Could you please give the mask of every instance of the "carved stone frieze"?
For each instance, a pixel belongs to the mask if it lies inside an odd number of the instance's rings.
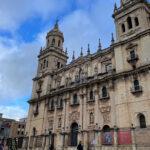
[[[100,109],[101,113],[105,113],[110,112],[111,108],[111,106],[104,106],[100,107]]]

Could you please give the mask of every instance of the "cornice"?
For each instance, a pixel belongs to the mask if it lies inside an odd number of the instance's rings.
[[[27,102],[30,103],[34,103],[38,101],[41,101],[47,98],[53,97],[57,95],[59,95],[66,92],[70,92],[78,89],[83,88],[87,86],[90,86],[92,84],[96,84],[102,82],[102,83],[104,82],[108,82],[110,80],[114,80],[112,81],[119,79],[123,77],[126,78],[135,74],[137,74],[145,72],[150,70],[150,64],[142,66],[141,66],[134,70],[130,70],[119,73],[115,73],[103,76],[103,77],[100,76],[96,78],[94,78],[88,81],[83,83],[79,83],[72,86],[65,87],[61,89],[59,88],[57,89],[53,92],[40,97],[40,99],[32,99]]]
[[[97,52],[93,54],[82,57],[80,57],[73,62],[72,62],[69,64],[58,70],[51,73],[49,72],[44,74],[40,77],[37,77],[33,78],[33,81],[35,81],[43,78],[49,75],[54,76],[52,75],[56,75],[64,71],[66,71],[70,69],[79,65],[78,62],[78,61],[82,60],[82,64],[89,61],[93,60],[99,57],[102,57],[110,53],[113,53],[115,48],[121,45],[127,44],[128,43],[132,43],[130,42],[138,39],[149,34],[150,36],[150,29],[147,30],[142,32],[134,36],[122,41],[117,42],[113,44],[109,47],[99,52]]]
[[[121,45],[127,44],[128,43],[132,43],[130,42],[138,39],[149,34],[150,36],[150,29],[147,29],[147,30],[137,34],[137,35],[134,36],[122,41],[117,42],[113,44],[114,50],[116,46],[117,47]]]

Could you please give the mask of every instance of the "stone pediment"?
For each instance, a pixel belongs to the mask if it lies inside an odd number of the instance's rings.
[[[126,48],[127,49],[132,49],[132,48],[137,46],[137,44],[133,43],[129,43]]]

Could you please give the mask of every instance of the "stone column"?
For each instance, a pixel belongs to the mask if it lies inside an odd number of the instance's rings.
[[[57,113],[56,115],[57,111],[57,107],[55,102],[54,110],[54,114],[53,127],[53,133],[55,133],[57,125],[56,122],[57,124]]]
[[[64,134],[63,139],[64,137],[63,142],[64,140],[64,147],[63,145],[64,149],[65,150],[68,146],[68,133],[67,133],[70,127],[69,126],[69,94],[67,94],[65,101],[65,112],[64,125]]]
[[[65,146],[64,144],[65,150],[68,146],[68,134],[66,132],[64,138],[65,136]]]
[[[45,141],[46,139],[45,144],[45,150],[47,150],[49,146],[49,136],[47,135],[45,135]]]
[[[95,150],[100,150],[101,146],[101,134],[99,129],[95,130],[95,141],[96,139],[95,143],[96,141]]]
[[[89,132],[85,131],[83,133],[84,138],[83,136],[83,146],[84,150],[87,150],[88,148],[88,133]]]
[[[118,142],[118,134],[117,136],[118,130],[116,126],[114,126],[114,148],[117,150]]]
[[[131,130],[132,142],[132,150],[136,150],[138,148],[136,148],[135,135],[135,129],[132,124]]]

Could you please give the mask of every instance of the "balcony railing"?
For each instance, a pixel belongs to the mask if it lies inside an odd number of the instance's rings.
[[[48,109],[50,111],[54,111],[55,107],[54,109],[54,106],[49,106]]]
[[[136,94],[137,93],[141,93],[142,91],[142,86],[138,85],[139,86],[135,86],[131,87],[130,91],[131,89],[131,93]]]
[[[95,102],[95,97],[92,98],[88,97],[87,99],[87,103],[94,102]]]
[[[100,95],[100,100],[104,100],[105,101],[109,99],[110,98],[109,94],[105,95]]]
[[[130,64],[131,63],[138,61],[139,58],[137,54],[136,54],[132,56],[129,56],[127,59],[127,60]]]
[[[59,105],[57,105],[57,109],[63,109],[63,106]]]
[[[74,107],[79,105],[79,102],[73,103],[73,102],[69,105],[73,107]]]

